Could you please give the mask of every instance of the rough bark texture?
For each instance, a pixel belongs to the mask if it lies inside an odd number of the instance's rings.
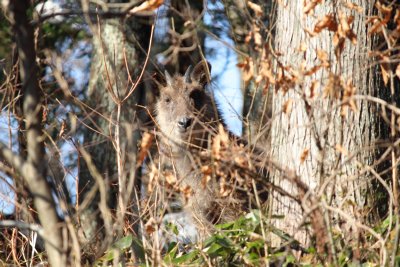
[[[135,82],[143,66],[145,57],[145,51],[148,47],[150,32],[150,18],[143,18],[132,17],[126,20],[116,19],[102,20],[99,27],[100,31],[95,33],[93,39],[93,50],[91,68],[91,74],[88,92],[89,104],[97,113],[87,110],[90,115],[89,125],[99,132],[89,129],[85,129],[84,136],[84,145],[91,157],[93,164],[104,179],[105,186],[109,189],[106,196],[97,195],[90,203],[89,208],[82,210],[80,218],[85,235],[92,252],[99,253],[106,245],[104,241],[104,230],[99,230],[105,225],[98,208],[100,197],[107,197],[108,208],[117,209],[118,183],[120,177],[125,177],[124,182],[128,181],[127,177],[133,173],[134,169],[137,149],[137,145],[140,139],[138,119],[138,114],[145,111],[137,107],[137,104],[144,105],[144,87],[140,84],[127,101],[122,105],[119,126],[119,139],[121,143],[121,156],[122,172],[118,177],[116,149],[110,141],[116,137],[115,124],[117,117],[117,106],[111,95],[112,91],[118,99],[123,99],[132,86],[131,78]],[[82,158],[79,176],[79,197],[82,202],[96,183],[85,161]],[[105,227],[108,234],[112,234],[111,225],[106,223]],[[118,185],[126,190],[127,185]],[[98,242],[93,242],[93,237]]]
[[[278,4],[275,42],[276,50],[284,54],[279,59],[284,66],[290,66],[299,71],[302,63],[309,68],[317,64],[318,60],[316,53],[318,49],[326,51],[332,63],[331,73],[323,69],[310,76],[298,77],[304,81],[286,93],[281,90],[274,93],[273,110],[274,118],[272,128],[272,147],[271,158],[280,164],[284,169],[294,172],[309,188],[312,194],[322,193],[320,196],[327,204],[346,212],[355,218],[361,214],[363,208],[371,199],[367,194],[371,181],[370,176],[362,166],[372,166],[375,153],[370,147],[378,137],[378,132],[376,107],[369,102],[357,102],[357,111],[348,110],[346,116],[341,116],[340,97],[344,93],[338,77],[342,77],[345,83],[351,79],[356,89],[356,94],[369,95],[376,95],[378,89],[375,83],[375,70],[369,67],[368,51],[373,43],[367,36],[365,16],[371,14],[374,1],[351,1],[363,7],[364,15],[338,6],[329,1],[316,6],[314,13],[319,17],[332,13],[338,15],[338,9],[349,15],[354,15],[353,30],[357,36],[358,42],[353,46],[347,38],[341,57],[336,60],[333,42],[333,33],[325,30],[311,39],[304,29],[314,29],[317,20],[303,13],[304,1],[291,1],[285,0]],[[305,215],[299,204],[292,200],[274,193],[272,201],[272,213],[278,215],[284,215],[284,219],[276,220],[274,225],[291,234],[303,244],[308,243],[309,237],[301,226]],[[276,171],[271,173],[274,183],[296,196],[300,193],[295,184],[285,179],[282,172]],[[310,97],[310,87],[313,80],[320,82],[314,97]],[[324,92],[328,85],[332,85],[334,93],[339,95],[339,99],[330,94],[324,98]],[[283,113],[281,109],[288,100],[292,101],[290,113]],[[298,50],[303,42],[307,48],[304,53]],[[333,212],[330,219],[338,219],[338,214]],[[339,145],[349,154],[338,152]],[[302,159],[302,153],[308,150],[306,157]],[[355,157],[349,158],[350,153]]]
[[[4,158],[10,162],[12,166],[16,168],[25,181],[34,200],[34,205],[38,213],[39,220],[43,228],[43,232],[47,254],[49,261],[52,266],[66,266],[66,250],[63,246],[62,238],[61,223],[56,211],[56,207],[49,184],[46,179],[47,169],[45,158],[44,137],[42,130],[42,109],[43,101],[41,89],[39,88],[38,73],[38,68],[36,64],[36,54],[34,42],[35,41],[33,28],[29,22],[28,14],[30,7],[30,1],[11,1],[9,4],[9,16],[14,32],[17,45],[20,69],[20,76],[22,84],[23,104],[23,113],[25,124],[26,150],[27,148],[26,158],[16,156],[2,144],[0,146],[0,157]]]

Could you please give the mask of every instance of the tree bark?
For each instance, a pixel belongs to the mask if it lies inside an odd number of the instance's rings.
[[[283,87],[276,86],[273,97],[272,147],[271,156],[285,171],[271,171],[271,178],[276,185],[280,186],[295,196],[301,195],[298,185],[285,178],[285,173],[292,172],[307,186],[310,194],[316,197],[320,206],[323,204],[348,213],[351,217],[362,220],[361,215],[366,204],[373,205],[371,194],[371,174],[364,166],[372,166],[377,151],[370,148],[379,137],[376,105],[366,101],[356,101],[357,109],[352,109],[344,96],[351,91],[353,84],[357,95],[379,95],[375,68],[371,68],[368,52],[372,45],[372,38],[368,38],[365,18],[372,14],[374,1],[351,1],[364,9],[361,14],[328,1],[317,5],[313,13],[320,18],[331,13],[339,21],[341,16],[348,18],[350,14],[355,17],[351,27],[357,37],[357,43],[353,45],[349,39],[345,39],[342,53],[334,45],[335,32],[325,29],[315,36],[311,38],[305,29],[313,29],[318,21],[310,15],[305,14],[304,1],[285,1],[278,4],[275,43],[276,51],[281,53],[276,68],[280,73],[296,80],[295,86],[285,91]],[[303,195],[303,206],[292,199],[273,193],[272,202],[272,214],[285,216],[274,221],[276,226],[293,236],[303,244],[307,244],[310,237],[303,227],[303,222],[314,219],[308,215],[304,203],[307,197]],[[321,50],[326,52],[329,66],[323,68],[308,76],[305,71],[321,63],[317,54]],[[328,215],[330,224],[344,219],[338,213],[322,208],[324,215]],[[274,245],[278,244],[279,240],[274,240]]]
[[[128,177],[137,180],[134,173],[137,148],[140,138],[139,127],[140,129],[139,116],[147,112],[137,105],[145,105],[145,93],[143,83],[139,81],[138,85],[130,97],[118,108],[116,99],[122,100],[133,86],[143,68],[150,37],[150,22],[149,18],[132,17],[126,20],[118,19],[110,19],[102,21],[96,27],[99,31],[94,33],[90,79],[88,93],[88,103],[91,108],[87,110],[88,114],[87,122],[90,128],[85,128],[83,146],[90,155],[90,164],[83,156],[80,161],[79,182],[79,203],[86,201],[94,186],[105,187],[106,195],[97,193],[94,198],[90,200],[88,207],[81,207],[80,214],[80,220],[88,246],[87,253],[92,254],[99,254],[106,248],[113,235],[111,218],[104,213],[104,209],[117,209],[120,196],[127,202]],[[98,185],[90,165],[91,163],[103,179],[102,185]],[[120,157],[117,157],[116,139],[120,141],[119,148]],[[107,204],[99,209],[103,200]],[[122,165],[119,171],[118,164]]]
[[[62,235],[62,222],[58,216],[56,210],[56,205],[52,195],[51,187],[46,179],[47,169],[45,157],[44,139],[42,123],[42,114],[43,96],[39,86],[38,73],[38,68],[36,64],[36,52],[34,42],[34,32],[33,28],[29,22],[28,13],[31,7],[29,1],[10,1],[8,7],[9,17],[14,31],[18,52],[23,99],[22,104],[23,115],[25,123],[26,148],[27,152],[25,157],[20,156],[15,154],[9,149],[0,143],[0,157],[9,162],[20,174],[25,181],[33,198],[34,205],[38,213],[39,220],[43,228],[43,236],[49,261],[52,266],[66,266],[67,260],[67,250],[64,246]]]

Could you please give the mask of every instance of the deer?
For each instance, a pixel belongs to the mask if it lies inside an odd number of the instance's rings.
[[[198,154],[211,149],[213,137],[222,129],[226,128],[213,96],[206,88],[210,81],[211,65],[205,61],[201,61],[194,68],[189,67],[184,75],[176,74],[172,76],[165,70],[166,85],[159,85],[160,94],[155,104],[155,120],[161,133],[160,146],[161,161],[165,163],[171,167],[180,183],[190,189],[190,195],[186,201],[185,209],[192,217],[199,230],[203,228],[208,234],[215,224],[230,221],[238,217],[238,204],[233,202],[226,202],[222,204],[218,195],[221,190],[220,182],[214,179],[204,182],[204,168],[209,167],[199,164]],[[228,134],[230,139],[237,139],[234,135],[225,130]]]

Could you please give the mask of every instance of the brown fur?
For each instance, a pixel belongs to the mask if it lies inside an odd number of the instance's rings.
[[[212,223],[224,221],[231,219],[228,212],[222,213],[222,209],[216,201],[216,195],[218,190],[216,181],[202,182],[201,163],[198,163],[198,153],[209,148],[209,142],[218,129],[218,124],[222,124],[213,99],[206,91],[205,87],[209,80],[208,70],[210,66],[200,62],[193,70],[192,72],[188,71],[184,76],[176,75],[172,78],[166,72],[167,85],[160,88],[160,96],[156,104],[156,120],[162,134],[161,141],[161,147],[162,161],[170,164],[182,186],[189,186],[192,191],[191,195],[188,199],[185,207],[199,226],[204,226],[204,229],[210,229]],[[181,126],[188,121],[192,123],[183,127]]]

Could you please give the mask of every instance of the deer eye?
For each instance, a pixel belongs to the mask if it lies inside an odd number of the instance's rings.
[[[168,97],[167,97],[163,100],[167,103],[170,103],[171,99]]]

